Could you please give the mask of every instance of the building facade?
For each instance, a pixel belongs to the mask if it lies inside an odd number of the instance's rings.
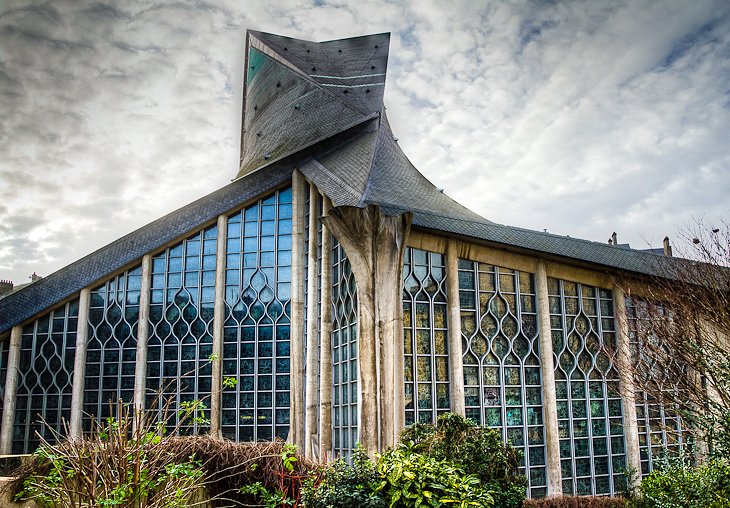
[[[622,288],[641,285],[656,272],[656,254],[496,224],[457,204],[421,175],[400,149],[388,123],[383,102],[389,38],[385,33],[318,44],[249,30],[247,38],[240,172],[231,184],[136,231],[49,276],[0,299],[0,392],[3,402],[0,435],[0,453],[28,453],[68,422],[73,437],[90,428],[92,418],[109,417],[113,400],[154,410],[160,391],[171,397],[175,406],[204,399],[211,426],[190,425],[187,429],[241,441],[287,439],[310,457],[348,456],[359,441],[371,453],[394,445],[402,428],[415,422],[430,423],[451,410],[493,428],[522,452],[531,498],[554,494],[613,494],[624,489],[626,468],[648,472],[659,448],[677,443],[673,431],[681,432],[681,424],[634,389],[631,329],[637,318]],[[235,386],[223,386],[224,378],[235,378]]]

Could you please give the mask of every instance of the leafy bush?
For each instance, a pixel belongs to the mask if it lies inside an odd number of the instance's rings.
[[[353,453],[353,466],[348,465],[343,459],[338,459],[329,466],[320,471],[319,475],[313,475],[306,481],[302,490],[302,500],[307,508],[326,508],[330,507],[347,508],[385,508],[386,503],[383,497],[378,491],[381,479],[376,470],[375,466],[359,445]]]
[[[643,480],[640,486],[640,494],[636,501],[637,508],[667,508],[674,507],[697,508],[730,508],[730,465],[727,461],[716,460],[695,467],[683,456],[673,459],[666,459],[666,463],[653,471]]]
[[[377,461],[377,470],[383,479],[379,488],[389,500],[389,508],[433,507],[452,506],[463,508],[472,507],[488,508],[495,505],[489,491],[482,487],[479,478],[465,473],[463,470],[446,460],[438,460],[431,456],[417,453],[402,447],[387,452]]]
[[[455,413],[449,413],[439,417],[436,426],[431,425],[415,424],[402,433],[400,440],[402,446],[410,447],[412,451],[425,454],[436,459],[449,461],[462,469],[467,473],[476,476],[492,494],[495,508],[517,508],[524,502],[528,479],[519,471],[519,452],[510,446],[504,444],[499,433],[495,430],[477,426],[474,422]]]

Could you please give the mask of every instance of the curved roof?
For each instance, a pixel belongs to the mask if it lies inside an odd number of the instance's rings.
[[[245,80],[241,162],[238,174],[232,183],[137,230],[33,284],[0,299],[0,334],[70,297],[83,288],[101,281],[118,271],[139,261],[144,254],[157,250],[225,213],[289,181],[292,170],[298,169],[333,201],[334,206],[378,204],[388,213],[413,212],[415,227],[486,242],[504,248],[563,258],[567,262],[589,264],[602,271],[622,270],[644,275],[658,275],[663,262],[674,262],[655,254],[493,223],[456,202],[438,189],[414,167],[400,148],[388,123],[382,100],[387,66],[389,34],[378,34],[321,43],[305,41],[249,30],[246,40],[247,50]]]

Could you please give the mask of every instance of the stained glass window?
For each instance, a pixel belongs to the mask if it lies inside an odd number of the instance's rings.
[[[557,279],[548,278],[549,301],[555,369],[557,408],[562,476],[563,494],[590,495],[613,494],[624,489],[625,482],[623,472],[626,467],[622,401],[619,390],[619,376],[616,364],[616,338],[612,291]]]
[[[237,379],[235,388],[224,388],[222,400],[222,430],[225,437],[241,441],[270,440],[276,437],[286,438],[289,431],[290,413],[290,323],[292,219],[292,188],[285,188],[228,217],[225,302],[226,306],[223,354],[223,375]]]
[[[18,383],[12,442],[13,453],[31,453],[38,447],[39,441],[36,432],[50,442],[55,442],[54,432],[62,433],[64,420],[68,423],[70,416],[78,311],[78,299],[68,303],[46,315],[23,327],[18,368]]]
[[[5,386],[7,374],[7,366],[9,353],[10,337],[7,337],[0,345],[0,400],[4,400]]]
[[[332,408],[333,454],[349,458],[359,439],[358,428],[359,394],[358,385],[358,337],[357,332],[358,306],[356,282],[350,263],[345,254],[344,249],[335,241],[333,251],[332,299],[333,311],[332,349],[333,389]]]
[[[435,423],[438,415],[448,412],[450,408],[447,324],[447,291],[444,258],[442,254],[407,247],[404,259],[403,279],[404,341],[405,409],[405,425],[416,423]]]
[[[91,291],[88,322],[88,336],[85,375],[84,402],[84,422],[86,430],[90,429],[90,420],[93,416],[98,420],[117,414],[110,404],[121,400],[125,403],[132,402],[134,393],[135,367],[141,281],[141,267],[137,267],[113,278]]]
[[[197,233],[152,258],[149,333],[147,367],[147,408],[157,407],[161,409],[168,400],[172,403],[168,416],[168,427],[175,427],[181,420],[180,405],[200,401],[208,406],[211,387],[211,366],[209,358],[212,353],[212,336],[215,287],[217,227],[213,226]],[[180,430],[185,433],[198,431],[200,426],[188,418]],[[162,390],[164,398],[157,397],[154,390]]]
[[[666,405],[641,389],[635,392],[642,476],[647,475],[652,470],[657,459],[666,455],[676,454],[680,451],[689,449],[688,434],[676,409],[673,412],[671,404]],[[651,340],[651,319],[667,315],[666,308],[662,305],[631,297],[625,299],[628,321],[629,337],[637,384],[640,386],[650,372],[652,381],[660,383],[661,389],[674,392],[670,399],[677,395],[678,386],[669,376],[668,372],[677,372],[677,368],[666,369],[663,362],[671,361],[669,352],[663,353],[661,359],[655,357],[653,353],[657,346],[645,347],[645,341]]]
[[[542,388],[534,278],[531,274],[467,260],[459,260],[459,286],[466,415],[477,423],[499,429],[504,439],[523,452],[522,467],[528,476],[530,497],[546,496],[546,455],[542,405]]]

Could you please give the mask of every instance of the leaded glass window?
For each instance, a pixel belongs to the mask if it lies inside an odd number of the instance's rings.
[[[33,452],[40,444],[36,432],[49,442],[55,442],[54,433],[63,433],[63,421],[69,422],[70,416],[79,302],[78,298],[23,327],[18,368],[18,383],[12,442],[13,453],[17,454]]]
[[[445,413],[450,410],[447,322],[446,274],[443,254],[408,247],[405,253],[403,275],[404,348],[405,404],[405,425],[416,423],[435,423],[438,415]]]
[[[270,440],[277,437],[284,439],[288,436],[290,420],[290,307],[291,291],[292,199],[291,188],[286,188],[270,195],[228,217],[226,260],[226,316],[224,330],[223,375],[234,377],[238,382],[235,387],[224,389],[222,400],[222,428],[224,437],[241,441]]]
[[[466,415],[479,424],[499,429],[504,439],[523,452],[521,469],[527,468],[530,497],[542,497],[546,495],[546,454],[543,419],[541,373],[534,278],[532,274],[481,263],[459,259],[459,286]]]
[[[623,472],[626,466],[622,402],[619,390],[619,376],[616,364],[616,338],[612,291],[556,279],[548,278],[549,303],[555,368],[557,408],[563,488],[564,494],[590,495],[613,494],[624,489],[625,482]]]
[[[217,226],[212,226],[193,235],[152,258],[149,333],[147,367],[147,407],[162,409],[167,400],[172,402],[168,416],[168,428],[176,427],[181,421],[181,404],[199,401],[207,405],[211,390],[211,366],[209,358],[212,353],[212,335],[215,286]],[[188,418],[180,430],[186,433],[198,431],[200,426]],[[156,396],[155,391],[164,393],[164,398]]]
[[[663,403],[642,390],[635,391],[640,453],[641,469],[642,476],[649,474],[658,458],[677,453],[687,448],[689,436],[676,409],[672,410],[672,405]],[[673,392],[668,398],[673,400],[678,395],[679,385],[670,378],[669,372],[678,372],[678,368],[665,369],[664,362],[671,361],[672,356],[669,351],[663,352],[660,359],[653,354],[656,346],[646,347],[644,342],[651,339],[651,320],[669,316],[664,305],[630,297],[625,299],[629,332],[629,338],[637,385],[641,386],[648,378],[661,390]]]
[[[5,386],[7,374],[7,367],[9,352],[10,337],[7,337],[0,345],[0,401],[4,400],[4,396]]]
[[[90,429],[91,418],[103,419],[116,413],[110,403],[116,403],[119,399],[124,403],[132,402],[134,396],[135,366],[141,282],[141,267],[136,267],[113,278],[91,291],[88,324],[88,337],[85,374],[84,403],[84,422],[86,430]]]
[[[332,409],[333,454],[349,458],[359,439],[358,427],[359,397],[358,379],[359,375],[358,362],[358,311],[357,288],[351,265],[345,254],[344,249],[337,242],[333,242],[332,304],[333,308],[332,352],[333,386]]]

